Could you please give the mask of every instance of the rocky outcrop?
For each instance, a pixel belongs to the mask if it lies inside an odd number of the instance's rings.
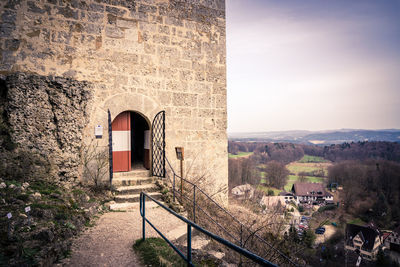
[[[68,181],[73,181],[79,176],[80,154],[80,150],[83,136],[82,131],[88,122],[89,116],[88,112],[89,108],[89,103],[92,96],[89,84],[85,82],[78,81],[67,78],[34,75],[36,74],[16,73],[6,77],[4,81],[6,93],[6,114],[8,123],[12,131],[12,139],[14,143],[18,144],[20,148],[27,149],[45,156],[53,165],[61,180]]]

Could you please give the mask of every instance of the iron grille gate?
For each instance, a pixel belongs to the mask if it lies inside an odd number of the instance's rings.
[[[152,174],[153,176],[165,178],[165,111],[160,111],[154,118],[152,125]]]
[[[109,142],[109,164],[110,186],[112,185],[113,173],[113,162],[112,145],[112,127],[111,114],[109,110],[108,111],[108,124]]]

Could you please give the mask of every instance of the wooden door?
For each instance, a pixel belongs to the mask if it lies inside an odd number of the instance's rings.
[[[126,111],[121,113],[113,120],[112,125],[112,144],[113,166],[113,172],[122,172],[131,170],[131,123],[130,112]]]

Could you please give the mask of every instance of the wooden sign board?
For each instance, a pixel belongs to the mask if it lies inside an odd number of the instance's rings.
[[[178,160],[184,160],[184,148],[182,147],[175,147],[176,151],[176,155]]]
[[[95,137],[98,138],[102,138],[103,132],[103,127],[104,126],[99,125],[95,126]]]

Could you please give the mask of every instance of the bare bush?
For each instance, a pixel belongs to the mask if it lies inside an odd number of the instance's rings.
[[[102,180],[104,180],[107,174],[108,170],[108,164],[109,158],[108,151],[107,147],[103,147],[99,146],[98,141],[91,140],[90,145],[85,145],[87,144],[82,145],[81,154],[83,170],[83,178],[88,181],[91,181],[95,187],[99,187]]]

